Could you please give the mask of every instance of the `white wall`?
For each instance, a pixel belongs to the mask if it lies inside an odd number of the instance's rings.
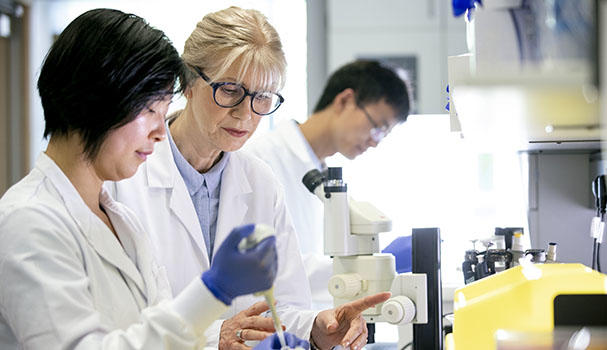
[[[442,0],[421,0],[413,1],[391,0],[372,1],[362,0],[328,0],[327,18],[328,62],[330,73],[342,65],[357,58],[390,57],[417,55],[418,85],[413,87],[418,98],[418,114],[444,113],[446,101],[445,89],[447,82],[447,55],[463,54],[466,50],[465,31],[465,23],[463,18],[453,19],[450,2]]]

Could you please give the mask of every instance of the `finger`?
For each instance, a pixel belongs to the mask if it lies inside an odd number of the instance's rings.
[[[268,304],[264,301],[261,301],[254,304],[248,308],[240,312],[240,314],[242,314],[247,317],[260,315],[262,313],[269,310],[269,308]]]
[[[231,248],[236,249],[240,241],[244,238],[252,234],[255,228],[255,224],[242,225],[244,226],[235,227],[226,238],[222,244],[223,245],[225,244]]]
[[[244,319],[240,322],[241,328],[246,329],[253,329],[257,330],[274,332],[274,324],[272,319],[267,317],[257,316],[252,316]]]
[[[368,334],[368,330],[363,318],[363,331],[358,338],[351,342],[350,347],[353,350],[361,349],[363,347],[367,344]]]
[[[343,305],[341,306],[347,306],[355,312],[360,313],[365,310],[387,300],[391,297],[391,292],[381,292],[383,293],[378,293],[374,295],[368,296]]]
[[[260,341],[273,334],[273,332],[269,332],[256,330],[252,329],[244,329],[241,334],[241,336],[244,340],[249,341],[249,340],[256,341]]]
[[[366,331],[366,323],[361,315],[350,322],[349,328],[344,336],[341,341],[341,345],[345,348],[354,342],[360,335]]]
[[[269,253],[273,249],[275,249],[276,241],[276,237],[272,235],[265,238],[258,243],[252,250],[261,254],[265,255]]]
[[[363,348],[367,343],[368,333],[367,331],[364,331],[361,335],[350,344],[350,349],[354,350],[358,350]]]
[[[233,342],[235,343],[230,344],[230,350],[251,350],[252,348],[242,343],[238,342]]]

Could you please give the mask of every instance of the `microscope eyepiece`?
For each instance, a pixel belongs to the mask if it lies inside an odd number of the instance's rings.
[[[329,167],[328,169],[328,173],[327,180],[342,180],[342,168],[340,167]]]

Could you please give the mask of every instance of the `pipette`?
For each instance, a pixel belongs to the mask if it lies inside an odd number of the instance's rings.
[[[238,247],[240,251],[245,251],[251,249],[264,239],[275,234],[272,227],[261,224],[256,224],[255,227],[254,232],[245,238],[240,242]],[[271,288],[265,291],[255,293],[254,295],[263,295],[270,309],[275,329],[279,339],[281,347],[281,349],[288,349],[284,336],[281,323],[275,308],[275,302],[273,290],[273,285]]]
[[[276,311],[274,295],[273,291],[274,287],[272,286],[271,288],[265,291],[256,293],[255,295],[263,295],[266,301],[270,308],[275,329],[278,336],[279,342],[280,340],[281,349],[287,349],[286,343],[280,320]]]

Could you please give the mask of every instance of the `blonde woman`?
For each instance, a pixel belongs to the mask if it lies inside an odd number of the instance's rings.
[[[191,73],[184,95],[188,99],[185,109],[174,113],[167,120],[168,138],[157,145],[155,152],[133,178],[114,184],[112,189],[117,199],[135,210],[151,236],[157,258],[166,266],[173,293],[179,293],[194,276],[209,268],[216,255],[217,248],[234,226],[250,222],[267,224],[275,228],[279,266],[274,288],[278,311],[287,330],[323,349],[327,349],[339,344],[356,350],[366,343],[366,325],[360,314],[363,310],[387,299],[387,293],[372,296],[338,308],[318,313],[310,310],[310,292],[293,226],[287,212],[281,187],[268,166],[256,158],[238,151],[255,131],[261,119],[277,110],[285,99],[279,93],[284,84],[286,63],[280,39],[276,31],[259,11],[232,7],[207,15],[200,21],[186,42],[182,57]],[[274,331],[271,319],[259,315],[269,308],[258,298],[248,296],[234,299],[224,321],[219,321],[207,331],[208,345],[226,349],[247,349],[245,342],[264,339]]]

